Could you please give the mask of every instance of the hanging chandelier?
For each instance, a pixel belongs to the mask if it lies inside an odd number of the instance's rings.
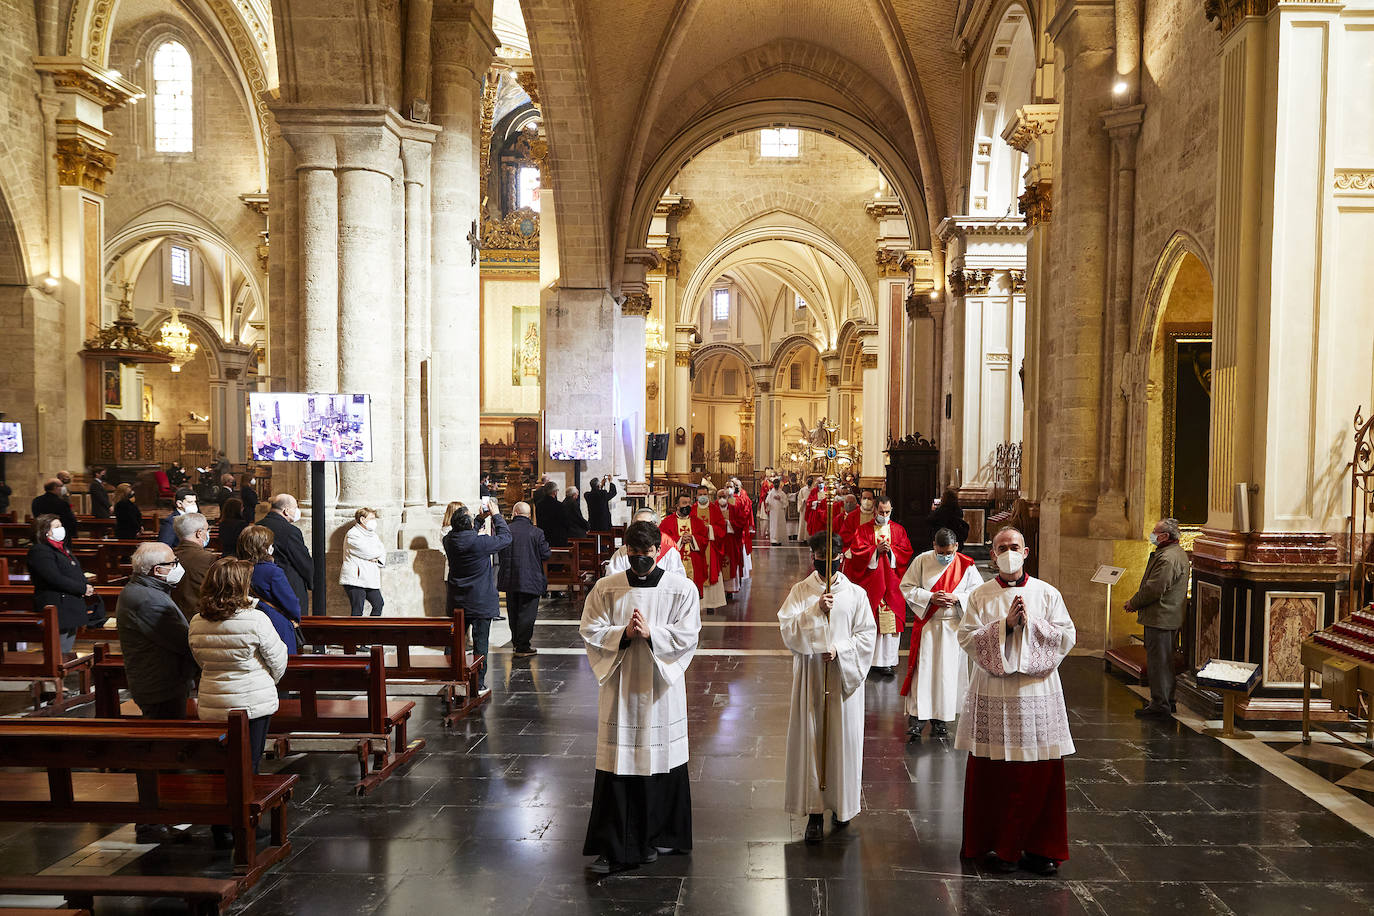
[[[663,335],[663,325],[659,319],[651,317],[646,320],[645,331],[645,341],[646,355],[651,365],[656,361],[662,359],[666,356],[667,350]]]
[[[198,348],[197,344],[190,340],[190,329],[179,319],[179,309],[172,307],[171,316],[161,327],[160,345],[168,350],[172,357],[171,372],[180,372],[182,367],[194,358]]]
[[[135,321],[131,298],[132,285],[126,282],[123,286],[124,296],[118,304],[118,316],[112,324],[99,329],[96,335],[84,342],[84,348],[79,354],[82,358],[97,361],[114,360],[125,365],[133,365],[141,363],[166,363],[174,361],[171,352],[161,344],[152,341],[144,334]]]

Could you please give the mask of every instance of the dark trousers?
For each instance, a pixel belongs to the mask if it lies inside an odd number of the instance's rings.
[[[1174,646],[1178,631],[1173,629],[1163,629],[1144,626],[1144,643],[1146,651],[1147,676],[1151,695],[1150,705],[1157,708],[1172,709],[1174,694],[1175,675],[1173,666]]]
[[[471,650],[474,655],[484,657],[479,672],[479,687],[486,688],[486,682],[487,664],[485,660],[488,650],[491,619],[483,618],[474,618],[466,621],[469,629],[469,641]]]
[[[138,703],[143,718],[176,720],[186,718],[188,696],[185,692],[175,697],[154,703]]]
[[[371,616],[381,616],[384,602],[380,589],[366,588],[361,586],[345,585],[343,587],[349,599],[352,617],[362,617],[365,599],[371,607]]]
[[[260,762],[264,752],[271,718],[271,714],[249,720],[249,734],[251,761],[254,774],[258,774]]]
[[[506,598],[508,615],[512,637],[512,645],[516,651],[525,651],[529,649],[534,630],[540,598],[539,594],[507,591]]]

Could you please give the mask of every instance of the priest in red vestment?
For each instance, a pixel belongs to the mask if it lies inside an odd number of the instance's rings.
[[[844,511],[842,501],[830,491],[825,482],[821,481],[817,484],[812,497],[808,502],[807,519],[807,528],[812,534],[827,531],[827,512],[833,517],[833,532],[838,535],[842,531],[844,520]]]
[[[753,514],[748,499],[741,491],[727,492],[724,509],[727,524],[726,545],[728,575],[726,586],[727,596],[739,590],[744,579],[748,577],[747,558],[750,551],[753,531]]]
[[[857,508],[845,515],[841,536],[845,543],[847,550],[855,533],[859,527],[872,521],[874,513],[873,507],[874,495],[872,490],[865,489],[861,491]]]
[[[878,626],[872,666],[885,676],[893,676],[898,658],[900,635],[905,627],[906,602],[899,586],[914,555],[907,533],[902,526],[891,519],[892,506],[890,498],[884,496],[875,499],[873,520],[857,528],[853,536],[844,568],[845,576],[866,591]]]
[[[709,504],[709,495],[702,493],[694,506],[690,497],[683,495],[679,497],[677,512],[660,522],[660,532],[676,539],[688,577],[696,584],[701,600],[701,606],[709,612],[726,604],[721,573],[725,532],[722,516],[717,526],[718,508]]]

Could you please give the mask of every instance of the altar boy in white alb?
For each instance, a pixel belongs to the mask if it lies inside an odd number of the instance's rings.
[[[969,682],[969,659],[958,642],[958,628],[969,597],[984,582],[972,558],[959,552],[957,536],[946,527],[935,532],[934,548],[913,559],[901,582],[900,589],[910,609],[909,628],[912,633],[907,675],[900,693],[905,696],[909,736],[919,736],[926,720],[930,721],[932,738],[948,738],[947,724],[959,714]]]
[[[837,535],[828,539],[824,531],[809,538],[815,572],[794,586],[778,613],[783,642],[793,653],[793,672],[786,763],[785,807],[789,813],[809,816],[804,839],[809,843],[819,842],[823,833],[823,814],[827,808],[833,812],[832,830],[843,830],[860,809],[864,726],[864,684],[871,663],[877,629],[866,592],[839,572],[843,543]],[[832,558],[831,595],[825,595],[826,550]]]
[[[700,628],[699,596],[692,581],[655,566],[662,533],[651,522],[637,521],[626,529],[625,540],[631,569],[599,580],[587,597],[579,626],[589,661],[600,686],[595,781],[584,854],[598,857],[590,869],[602,875],[657,860],[659,853],[686,853],[692,846],[686,705],[685,672],[696,650]]]
[[[1069,857],[1064,756],[1074,753],[1058,668],[1075,643],[1075,628],[1058,589],[1027,575],[1022,568],[1028,552],[1020,531],[1006,527],[995,535],[991,549],[999,574],[972,593],[958,630],[959,643],[975,662],[954,746],[969,753],[965,781],[962,856],[983,857],[985,869],[1001,873],[1021,868],[1048,877]]]

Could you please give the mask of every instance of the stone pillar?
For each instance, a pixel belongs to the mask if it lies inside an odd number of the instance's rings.
[[[766,362],[750,366],[754,382],[755,398],[754,423],[755,435],[755,467],[760,470],[770,465],[777,467],[781,462],[781,448],[777,439],[776,396],[772,391],[772,366]]]
[[[432,262],[430,393],[430,442],[430,503],[441,505],[455,498],[470,503],[476,501],[479,469],[480,386],[476,382],[476,347],[480,337],[479,282],[476,242],[479,195],[479,89],[493,49],[474,26],[469,8],[463,4],[443,4],[434,11],[432,24],[433,72],[433,122],[443,129],[435,141],[432,154]]]
[[[608,349],[613,353],[621,320],[620,307],[605,289],[545,288],[541,294],[544,385],[543,390],[545,423],[549,429],[597,429],[601,434],[603,460],[585,463],[584,478],[613,472],[616,431],[614,357],[608,358]],[[571,483],[574,467],[569,463],[548,460],[545,441],[544,462],[550,470],[564,472]],[[641,317],[640,379],[643,364]]]
[[[884,394],[897,388],[897,384],[884,384],[881,354],[865,349],[860,356],[860,369],[862,381],[862,407],[864,420],[862,435],[862,461],[859,473],[864,478],[882,478],[885,473],[884,451],[887,438],[887,414]]]
[[[827,391],[826,410],[825,418],[833,425],[843,427],[841,420],[840,383],[841,373],[841,356],[832,350],[821,354]]]
[[[430,523],[428,469],[424,423],[423,370],[431,347],[430,208],[430,157],[437,129],[430,129],[427,136],[413,136],[401,139],[401,153],[404,171],[405,220],[404,225],[404,399],[402,404],[404,451],[404,524],[426,526]],[[413,124],[408,130],[413,134],[421,128]]]
[[[688,340],[692,328],[678,328],[675,333],[676,345],[672,352],[672,372],[673,382],[672,389],[673,407],[669,424],[673,439],[670,446],[668,472],[685,474],[689,471],[692,436],[691,407],[692,382],[691,377],[691,349]],[[682,444],[677,443],[677,428],[684,429],[684,440]]]

